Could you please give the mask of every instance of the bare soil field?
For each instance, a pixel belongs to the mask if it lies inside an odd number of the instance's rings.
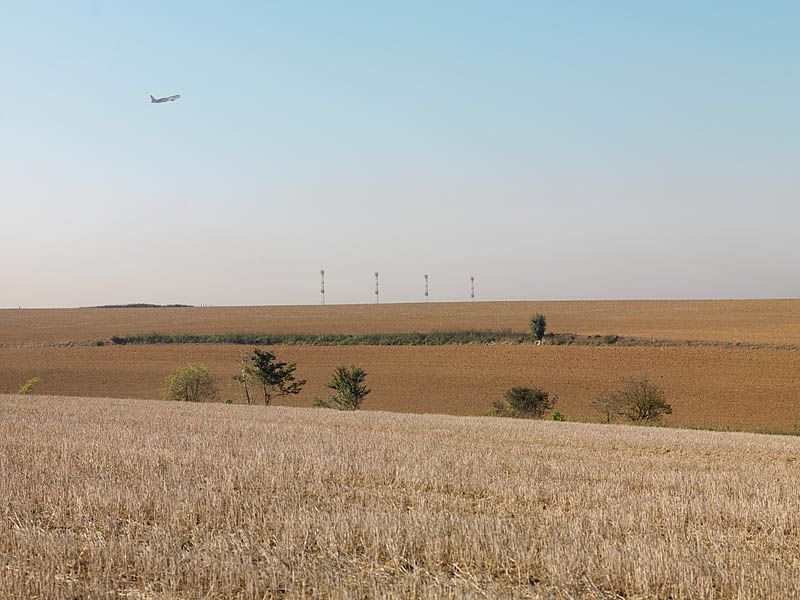
[[[0,309],[0,344],[34,343],[102,339],[135,333],[204,334],[239,332],[270,333],[370,333],[468,329],[507,329],[524,332],[532,312],[542,312],[547,316],[549,331],[604,335],[609,334],[664,339],[725,341],[782,344],[800,344],[800,300],[734,300],[730,301],[592,301],[433,303],[366,305],[109,309]]]
[[[500,345],[492,346],[386,347],[349,347],[275,346],[273,350],[282,359],[298,363],[298,376],[309,380],[302,394],[290,402],[294,406],[311,406],[314,396],[327,396],[326,384],[336,364],[356,364],[365,367],[372,392],[363,408],[418,413],[484,414],[506,389],[515,385],[539,386],[559,396],[557,409],[572,419],[595,421],[601,417],[590,408],[590,401],[600,393],[617,387],[625,378],[646,374],[663,388],[675,411],[665,419],[670,425],[733,428],[770,431],[800,431],[800,352],[761,349],[614,347]],[[86,396],[159,398],[162,378],[179,367],[192,362],[205,363],[220,382],[221,400],[243,401],[233,379],[238,359],[249,347],[226,345],[155,345],[58,348],[0,348],[0,392],[15,392],[25,380],[36,375],[43,378],[41,393]]]
[[[129,400],[0,396],[0,597],[8,598],[124,597],[129,598],[478,598],[792,598],[800,596],[800,461],[800,438],[613,426],[418,415],[251,406],[199,405]]]

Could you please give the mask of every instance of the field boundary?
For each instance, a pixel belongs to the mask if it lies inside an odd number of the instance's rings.
[[[114,336],[108,341],[114,345],[186,344],[280,345],[343,346],[362,345],[389,346],[489,345],[494,344],[518,345],[533,344],[530,334],[514,332],[510,330],[468,330],[401,333],[349,334],[262,334],[240,333],[212,334],[137,334],[125,336]],[[597,335],[583,335],[572,333],[548,333],[543,337],[542,345],[553,345],[649,347],[702,347],[785,350],[790,351],[800,351],[800,345],[704,340],[678,340],[620,336],[615,334]]]
[[[64,347],[95,346],[214,344],[269,346],[275,345],[324,346],[433,346],[458,345],[530,345],[534,343],[529,334],[505,330],[463,330],[399,333],[342,334],[258,333],[184,334],[144,333],[113,336],[107,339],[54,341],[50,342],[10,343],[0,344],[0,348]],[[547,333],[541,343],[547,346],[609,346],[632,347],[699,347],[761,350],[800,351],[800,344],[782,344],[705,340],[660,339],[610,334],[602,335],[586,335],[571,333]]]

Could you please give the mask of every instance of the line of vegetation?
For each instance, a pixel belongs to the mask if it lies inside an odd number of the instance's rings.
[[[164,304],[142,303],[130,303],[126,304],[114,304],[94,306],[89,308],[114,309],[121,308],[119,309],[130,308],[184,308],[193,307],[193,305],[183,304]]]
[[[114,336],[109,340],[93,340],[89,342],[62,342],[57,345],[85,345],[102,346],[109,342],[116,345],[191,344],[276,345],[347,346],[362,345],[393,346],[427,346],[481,344],[514,344],[535,343],[551,346],[697,347],[707,347],[799,351],[800,345],[699,340],[662,339],[618,336],[614,334],[598,335],[583,335],[571,333],[547,333],[538,340],[529,334],[508,330],[473,330],[391,333],[349,334],[302,334],[294,333],[278,334],[256,333],[190,334],[171,334],[149,333]],[[20,345],[4,344],[0,347],[15,347]]]
[[[592,403],[593,407],[604,416],[607,423],[620,418],[632,423],[659,424],[663,415],[672,414],[672,409],[660,387],[644,376],[627,380],[621,388],[598,396]],[[251,390],[261,387],[264,397],[264,405],[268,406],[274,398],[299,394],[307,382],[294,376],[298,364],[283,362],[271,351],[263,351],[256,347],[251,355],[242,355],[239,364],[239,370],[233,378],[242,387],[247,405],[255,402]],[[550,418],[555,421],[566,421],[567,417],[554,409],[559,398],[540,388],[516,386],[506,390],[503,398],[495,401],[489,414],[514,418],[541,419],[549,411],[553,411]],[[327,387],[334,392],[327,398],[314,397],[315,407],[357,411],[371,391],[366,384],[366,371],[358,365],[340,365],[335,368]],[[169,375],[163,382],[163,399],[193,402],[212,401],[218,399],[218,390],[213,376],[204,364],[190,364]]]
[[[150,333],[111,337],[111,343],[117,345],[178,344],[225,344],[248,345],[303,345],[326,346],[372,345],[389,346],[424,346],[503,343],[523,343],[529,338],[526,334],[514,333],[509,330],[498,331],[484,330],[465,330],[461,331],[445,331],[397,333],[353,334],[300,334],[296,333],[278,334],[237,333],[215,334],[168,334]]]

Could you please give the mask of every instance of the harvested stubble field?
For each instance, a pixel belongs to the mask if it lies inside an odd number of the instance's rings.
[[[800,344],[800,300],[734,300],[730,301],[593,301],[418,303],[375,305],[169,308],[105,309],[0,309],[0,344],[37,343],[107,339],[114,335],[157,332],[172,334],[216,334],[234,332],[274,333],[374,333],[469,329],[510,329],[517,332],[526,332],[528,320],[535,311],[545,313],[550,331],[681,340],[703,340],[781,344]]]
[[[131,598],[395,597],[640,598],[788,598],[800,596],[800,438],[496,419],[209,404],[199,405],[133,400],[0,396],[0,597],[64,598],[117,596]]]
[[[800,352],[714,348],[567,347],[520,345],[488,346],[388,347],[349,347],[273,346],[280,358],[298,363],[298,376],[309,380],[302,394],[291,401],[292,405],[311,406],[314,396],[327,396],[325,387],[336,364],[358,364],[366,369],[372,393],[365,402],[364,409],[423,413],[482,414],[512,385],[537,385],[559,396],[557,409],[572,419],[598,420],[601,416],[590,409],[590,401],[603,391],[613,389],[626,378],[646,373],[665,390],[675,412],[665,420],[670,425],[735,428],[772,431],[796,431],[800,425]],[[32,348],[0,349],[0,391],[13,392],[28,378],[37,375],[44,379],[40,393],[91,396],[158,398],[164,376],[190,362],[205,362],[219,381],[222,399],[244,400],[233,379],[239,357],[250,348],[230,345],[155,345],[58,348]]]

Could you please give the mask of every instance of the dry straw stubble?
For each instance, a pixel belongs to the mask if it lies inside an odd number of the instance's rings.
[[[0,596],[65,598],[90,594],[136,597],[458,597],[586,597],[761,598],[796,597],[800,594],[799,439],[788,437],[386,413],[342,413],[327,410],[189,404],[143,401],[0,396],[0,505],[5,525],[0,532]]]

